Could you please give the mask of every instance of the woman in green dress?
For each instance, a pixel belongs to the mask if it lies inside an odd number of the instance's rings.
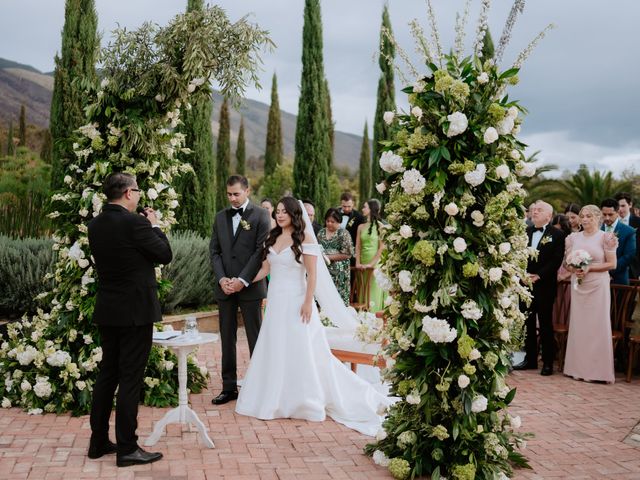
[[[350,259],[353,255],[353,246],[351,238],[348,232],[344,229],[340,228],[340,224],[342,219],[339,211],[334,208],[330,208],[325,215],[325,227],[318,232],[318,242],[322,247],[325,259],[328,265],[328,269],[336,287],[346,306],[349,306],[350,292]]]
[[[359,292],[358,302],[368,304],[368,310],[372,312],[377,312],[384,308],[385,293],[377,284],[373,275],[373,271],[376,267],[380,259],[384,246],[379,234],[379,231],[382,225],[380,212],[381,208],[380,203],[377,199],[370,199],[363,204],[362,212],[367,221],[359,226],[357,232],[355,252],[356,266],[358,277],[356,284],[362,286],[368,285],[368,295],[364,292]]]

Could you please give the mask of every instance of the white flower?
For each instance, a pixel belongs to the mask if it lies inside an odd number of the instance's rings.
[[[387,187],[385,182],[381,182],[381,183],[376,184],[376,190],[379,192],[377,193],[383,194]]]
[[[5,397],[3,397],[2,402],[1,404],[2,408],[11,408],[12,404],[11,405],[11,400]]]
[[[106,78],[101,81],[100,86],[102,89],[106,88],[109,84],[110,83],[108,79]]]
[[[499,244],[498,249],[500,254],[503,255],[507,255],[511,250],[511,244],[508,242],[503,242]]]
[[[476,360],[482,357],[478,349],[474,348],[475,349],[472,349],[469,355],[469,360]]]
[[[86,259],[82,258],[77,261],[79,267],[85,269],[83,268],[87,268],[89,265],[89,261]]]
[[[387,291],[391,290],[392,286],[393,286],[391,281],[380,269],[376,268],[374,271],[374,277],[378,285],[382,290]]]
[[[68,175],[66,175],[63,180],[65,184],[70,184],[72,181],[72,177]]]
[[[382,153],[379,162],[380,168],[384,171],[390,173],[399,173],[405,171],[405,167],[403,165],[403,159],[399,156],[390,151],[386,151]]]
[[[29,381],[25,379],[21,382],[20,387],[23,392],[25,392],[30,391],[32,388],[31,384],[28,382]]]
[[[449,325],[447,321],[432,317],[428,316],[423,317],[422,324],[422,329],[434,343],[451,343],[457,336],[457,330]]]
[[[52,386],[48,381],[48,377],[38,377],[36,383],[33,388],[35,394],[40,398],[47,398],[51,396],[52,392]]]
[[[478,164],[474,170],[470,172],[465,173],[464,177],[466,182],[472,186],[475,187],[483,183],[485,179],[486,175],[486,166],[483,164]]]
[[[46,358],[46,362],[50,365],[54,367],[59,367],[67,365],[71,362],[71,357],[69,353],[61,350],[57,350]]]
[[[149,188],[147,191],[147,195],[149,199],[154,200],[158,198],[158,192],[153,188]]]
[[[496,176],[501,179],[505,179],[509,176],[510,172],[509,168],[506,164],[502,164],[497,167],[496,168]]]
[[[474,210],[470,215],[473,220],[473,225],[477,227],[480,227],[484,225],[484,215],[478,210]]]
[[[473,399],[471,409],[472,412],[477,413],[487,410],[488,399],[482,395],[478,395]]]
[[[520,162],[517,167],[516,169],[516,173],[520,176],[528,177],[532,177],[536,174],[536,169],[533,163],[527,162]]]
[[[401,270],[398,275],[398,281],[401,288],[404,292],[411,292],[415,288],[411,284],[412,279],[411,276],[411,272],[405,270]]]
[[[444,210],[448,215],[453,216],[457,215],[459,213],[459,209],[455,203],[451,202],[444,207]]]
[[[405,224],[400,227],[399,232],[400,236],[403,238],[408,239],[406,238],[411,238],[413,234],[412,230],[410,226]]]
[[[174,363],[170,361],[166,361],[165,360],[164,365],[165,370],[169,371],[173,370],[174,366]]]
[[[77,389],[81,391],[85,389],[86,387],[86,382],[79,380],[80,381],[76,381],[75,385]]]
[[[519,151],[516,149],[512,149],[510,153],[511,158],[515,160],[519,160],[521,155]]]
[[[514,120],[517,118],[519,112],[518,111],[517,107],[513,106],[508,109],[507,114],[508,117]]]
[[[466,375],[463,374],[458,377],[458,386],[462,389],[466,388],[470,383],[470,378]]]
[[[457,237],[453,242],[453,245],[454,249],[457,253],[461,253],[465,251],[467,249],[467,245],[465,240],[461,237]]]
[[[410,195],[419,193],[425,188],[426,184],[426,180],[418,170],[414,169],[409,170],[404,172],[403,177],[401,181],[401,185],[405,192]]]
[[[508,329],[504,328],[500,330],[500,337],[502,341],[507,342],[510,340],[510,334]]]
[[[388,466],[390,461],[389,459],[384,452],[380,450],[377,450],[373,452],[372,458],[375,464],[383,467],[387,467]]]
[[[505,135],[510,134],[514,127],[514,119],[508,116],[506,116],[496,125],[496,129],[499,135]]]
[[[68,253],[68,257],[72,259],[77,261],[81,259],[85,258],[85,254],[83,250],[79,241],[76,241],[69,250]]]
[[[454,234],[456,231],[456,227],[454,226],[449,225],[444,228],[444,232],[448,234]]]
[[[383,429],[385,428],[380,428],[376,434],[375,438],[376,438],[377,441],[381,441],[387,438],[387,432]]]
[[[503,270],[499,267],[493,267],[489,269],[489,280],[492,282],[497,282],[501,279],[503,274]]]
[[[386,124],[389,125],[393,122],[395,115],[396,114],[392,111],[388,111],[383,114],[383,119]]]
[[[416,390],[414,390],[406,396],[406,402],[409,404],[415,405],[419,405],[421,401],[420,393]]]
[[[422,118],[423,112],[421,108],[417,106],[414,106],[411,110],[411,114],[413,115],[419,120]]]
[[[34,408],[36,409],[32,409],[28,410],[27,414],[30,415],[41,415],[43,412],[44,411],[40,408]]]
[[[493,127],[488,127],[485,132],[483,137],[486,144],[490,144],[494,142],[498,139],[498,134],[497,130]]]
[[[521,126],[519,125],[515,125],[515,126],[511,133],[513,134],[511,135],[516,135],[520,133],[521,130]]]
[[[87,217],[89,212],[88,211],[86,208],[83,208],[79,210],[79,214],[83,217]]]
[[[468,120],[465,114],[458,111],[446,116],[450,123],[449,128],[447,132],[447,137],[451,137],[456,136],[462,133],[467,130],[468,124]]]
[[[193,93],[195,90],[196,86],[194,84],[190,83],[187,87],[188,94],[189,93]]]
[[[425,82],[419,80],[413,83],[413,92],[416,93],[422,93],[424,90],[425,86]]]
[[[93,339],[92,339],[91,335],[83,335],[83,338],[84,344],[91,344],[93,343]]]
[[[520,416],[510,417],[510,425],[512,429],[518,429],[520,428],[522,423],[521,421],[521,417]]]
[[[482,316],[482,310],[478,306],[476,302],[472,300],[467,300],[463,303],[461,313],[464,318],[474,320],[479,320]]]
[[[386,415],[388,410],[388,406],[387,405],[383,403],[379,403],[376,410],[376,414],[379,416],[384,416]]]
[[[501,296],[499,300],[499,303],[502,308],[505,309],[509,308],[512,304],[512,301],[510,297],[505,295],[506,296]]]
[[[489,79],[488,73],[486,72],[482,72],[477,78],[478,83],[480,84],[484,84],[488,83]]]

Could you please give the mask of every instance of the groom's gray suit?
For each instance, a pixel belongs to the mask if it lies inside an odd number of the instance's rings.
[[[215,287],[215,298],[219,306],[220,329],[222,353],[222,369],[223,391],[235,391],[237,387],[236,356],[237,322],[238,307],[242,313],[250,351],[252,353],[257,339],[262,318],[261,302],[266,296],[266,284],[264,280],[255,283],[251,282],[261,267],[264,242],[270,229],[270,220],[267,211],[249,202],[242,214],[242,218],[234,235],[232,223],[233,211],[230,207],[218,212],[215,218],[210,246],[211,259],[216,280]],[[224,277],[244,280],[249,285],[236,293],[227,296],[220,286],[219,281]]]

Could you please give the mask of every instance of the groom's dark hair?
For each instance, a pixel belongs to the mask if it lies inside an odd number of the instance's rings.
[[[249,187],[249,183],[248,179],[244,176],[238,175],[232,175],[228,177],[226,184],[228,186],[232,186],[237,184],[240,183],[244,189],[248,189]]]
[[[601,202],[600,208],[612,208],[616,211],[618,211],[619,205],[619,204],[618,200],[611,198],[607,198]]]
[[[135,177],[130,174],[122,172],[116,172],[109,175],[105,180],[103,184],[103,192],[107,198],[108,201],[112,201],[120,199],[128,189],[135,185]]]

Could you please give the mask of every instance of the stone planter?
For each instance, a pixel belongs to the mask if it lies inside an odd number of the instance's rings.
[[[177,315],[164,315],[162,321],[163,325],[171,325],[174,330],[182,330],[184,323],[184,319],[188,316],[196,316],[198,323],[198,331],[206,333],[219,333],[219,315],[217,310],[214,311],[205,311],[188,313]],[[242,314],[239,311],[238,316],[238,325],[243,326]]]

